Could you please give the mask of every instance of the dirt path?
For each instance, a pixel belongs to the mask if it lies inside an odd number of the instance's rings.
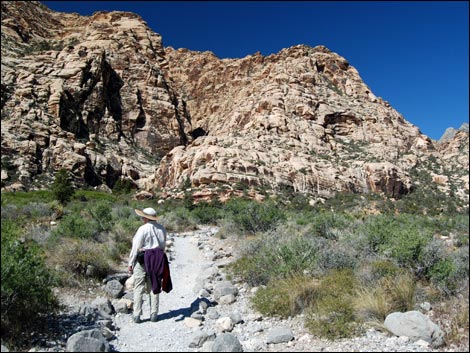
[[[150,322],[148,294],[144,296],[142,323],[138,324],[132,322],[132,314],[119,314],[115,316],[116,334],[117,338],[110,342],[114,350],[122,352],[161,352],[192,351],[188,348],[193,330],[184,325],[184,318],[190,316],[192,307],[197,306],[198,295],[193,290],[196,283],[196,279],[206,265],[206,261],[201,251],[194,242],[195,239],[191,237],[175,236],[172,254],[170,258],[170,270],[173,286],[173,290],[169,293],[162,292],[160,295],[159,316],[158,322]]]

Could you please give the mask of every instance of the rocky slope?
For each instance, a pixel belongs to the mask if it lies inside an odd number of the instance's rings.
[[[151,191],[180,189],[187,184],[203,190],[201,195],[208,197],[218,190],[228,195],[241,185],[252,188],[254,197],[264,190],[287,190],[306,193],[319,197],[328,197],[338,191],[380,192],[396,198],[410,192],[418,181],[412,171],[418,169],[433,176],[434,181],[447,190],[458,190],[457,195],[468,200],[468,165],[468,130],[441,144],[429,139],[384,100],[375,96],[347,60],[323,47],[295,46],[265,57],[258,53],[239,59],[219,59],[210,52],[198,52],[163,47],[160,35],[152,31],[138,15],[122,12],[98,12],[89,17],[53,12],[38,2],[7,2],[2,2],[2,190],[44,187],[51,180],[56,170],[62,167],[72,172],[78,184],[113,188],[117,181],[125,179],[140,189]],[[430,160],[434,161],[435,170],[429,170]]]

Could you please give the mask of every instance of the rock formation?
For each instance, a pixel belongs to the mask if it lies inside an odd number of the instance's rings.
[[[458,195],[468,200],[468,132],[457,133],[451,140],[441,144],[428,138],[385,101],[373,93],[346,59],[322,46],[312,47],[297,45],[268,56],[257,53],[240,59],[219,59],[213,53],[163,47],[160,35],[152,31],[140,16],[125,12],[97,12],[90,17],[54,12],[38,2],[6,2],[2,3],[2,190],[45,187],[59,167],[72,171],[77,184],[113,187],[118,180],[126,179],[139,188],[147,191],[180,189],[188,185],[200,189],[233,190],[242,185],[258,192],[265,190],[287,190],[325,197],[340,191],[351,191],[359,193],[378,192],[397,198],[411,191],[416,181],[410,171],[426,164],[430,158],[439,165],[434,182],[459,191]]]

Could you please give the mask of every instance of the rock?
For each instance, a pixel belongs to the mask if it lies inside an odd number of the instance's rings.
[[[114,279],[107,282],[105,287],[105,291],[113,298],[119,298],[123,295],[124,291],[124,286],[118,280]]]
[[[379,192],[396,198],[410,192],[416,160],[423,158],[422,166],[435,157],[448,177],[445,187],[456,191],[455,196],[468,202],[468,178],[458,173],[468,169],[468,125],[440,143],[433,142],[385,101],[375,96],[356,70],[340,55],[319,46],[296,45],[266,57],[254,55],[232,60],[219,59],[213,53],[163,47],[162,38],[138,16],[128,20],[129,13],[113,13],[84,16],[54,12],[37,2],[5,1],[2,5],[3,42],[2,49],[2,84],[5,90],[2,102],[2,164],[12,166],[2,171],[2,191],[29,190],[40,176],[50,183],[56,170],[63,167],[72,172],[75,183],[80,186],[91,186],[110,192],[118,180],[126,180],[135,190],[137,199],[147,200],[154,197],[151,191],[160,189],[178,198],[186,179],[191,181],[190,193],[198,200],[212,199],[217,196],[224,200],[244,194],[232,187],[243,183],[248,189],[246,195],[257,201],[265,197],[253,187],[270,184],[273,189],[286,188],[322,199],[341,191],[360,193]],[[40,52],[35,46],[42,42],[61,43],[65,46]],[[27,55],[18,55],[26,50],[33,50]],[[219,185],[232,186],[222,190]],[[444,183],[440,176],[435,182]]]
[[[212,352],[243,352],[243,349],[241,344],[236,336],[232,334],[228,333],[224,333],[216,337],[212,345]]]
[[[197,330],[194,334],[190,344],[189,345],[190,348],[198,348],[202,347],[205,342],[214,340],[216,336],[214,332],[212,332],[208,333],[201,330]]]
[[[291,341],[294,337],[292,331],[289,327],[275,327],[268,331],[267,339],[267,343],[270,344],[283,343]]]
[[[236,297],[232,294],[227,294],[229,295],[224,295],[219,298],[219,304],[226,305],[230,304],[236,301]]]
[[[184,318],[184,323],[187,327],[192,328],[194,328],[202,325],[202,321],[194,318],[189,317],[185,317],[187,318]]]
[[[215,300],[219,300],[222,296],[233,294],[234,296],[238,294],[238,289],[229,282],[227,281],[223,281],[221,282],[216,284],[214,290],[213,295]]]
[[[228,317],[222,317],[216,320],[216,329],[221,332],[231,332],[234,326],[233,321]]]
[[[398,336],[406,336],[415,341],[422,339],[429,343],[434,347],[441,347],[445,342],[444,337],[444,333],[439,326],[432,322],[428,317],[417,311],[409,311],[404,313],[396,312],[389,314],[384,321],[384,325],[389,331]]]
[[[98,297],[92,301],[91,306],[96,310],[99,315],[100,316],[106,319],[110,319],[111,317],[115,312],[115,310],[110,300],[106,298],[102,297]]]
[[[102,334],[99,329],[92,329],[78,332],[70,337],[67,341],[66,350],[69,352],[109,352],[110,348],[108,343],[105,338]]]

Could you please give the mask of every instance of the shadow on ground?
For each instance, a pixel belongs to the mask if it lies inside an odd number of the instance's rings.
[[[198,310],[199,310],[199,303],[204,302],[209,306],[213,305],[212,304],[208,299],[204,298],[197,298],[191,303],[189,307],[172,310],[163,314],[159,315],[158,316],[158,321],[165,320],[173,318],[178,318],[174,320],[177,321],[181,321],[185,319],[187,317],[191,317],[192,314]]]

